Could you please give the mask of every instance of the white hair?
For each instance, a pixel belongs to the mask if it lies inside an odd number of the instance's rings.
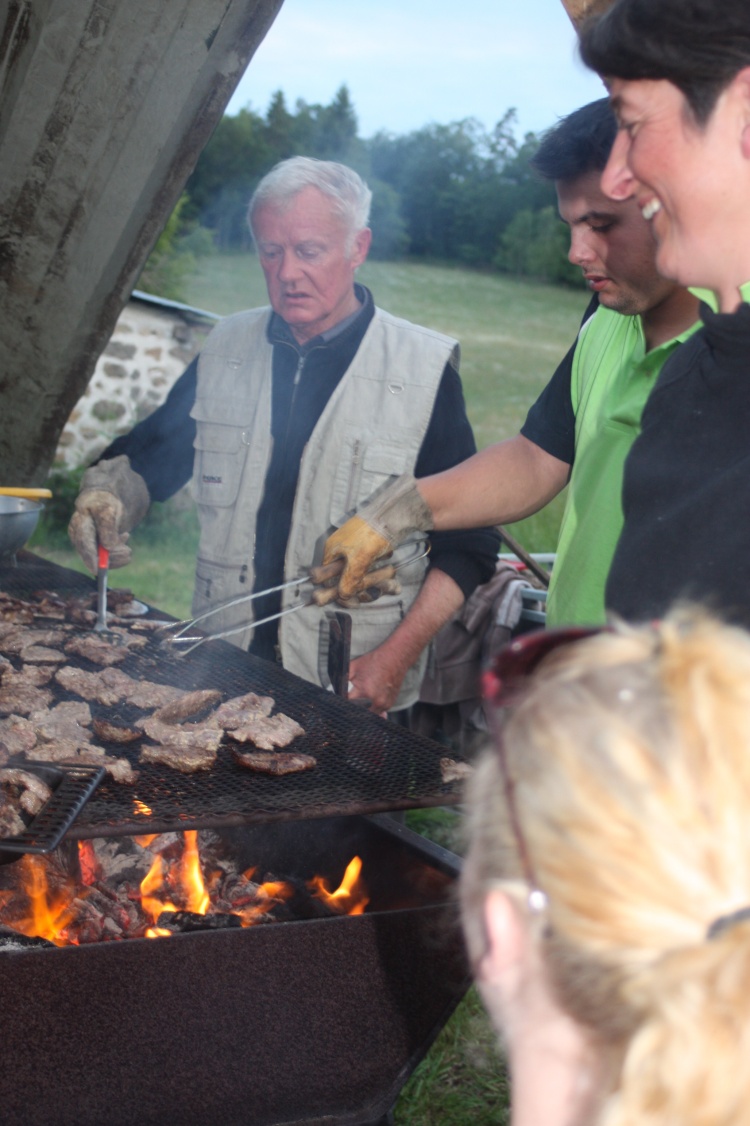
[[[295,156],[280,162],[260,181],[249,203],[247,221],[254,239],[253,219],[261,206],[289,203],[298,194],[307,187],[313,187],[332,200],[334,211],[346,226],[349,237],[346,244],[350,247],[357,232],[367,227],[372,196],[371,191],[364,180],[352,169],[340,163],[299,156]]]

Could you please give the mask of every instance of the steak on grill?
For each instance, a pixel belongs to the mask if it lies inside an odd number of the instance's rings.
[[[304,729],[294,720],[282,713],[272,716],[266,716],[260,715],[229,732],[231,738],[238,742],[253,742],[259,749],[271,751],[275,748],[288,746],[293,740],[304,733]]]
[[[140,758],[142,762],[162,764],[184,773],[193,773],[200,770],[209,770],[215,763],[217,753],[216,749],[206,745],[149,745],[142,748]]]
[[[218,703],[222,695],[221,691],[209,689],[204,689],[188,692],[161,707],[153,713],[153,719],[162,723],[169,724],[181,723],[197,715]],[[215,716],[211,719],[215,722]]]
[[[311,755],[286,752],[241,752],[238,748],[234,748],[233,754],[236,761],[242,766],[255,771],[275,775],[282,775],[301,772],[311,769],[317,765],[317,760]]]

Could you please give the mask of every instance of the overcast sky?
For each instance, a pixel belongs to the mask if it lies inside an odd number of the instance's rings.
[[[606,92],[598,78],[585,69],[575,55],[575,34],[560,0],[435,0],[286,0],[228,106],[230,114],[246,106],[264,114],[274,91],[283,89],[290,110],[299,97],[310,103],[329,104],[341,84],[347,84],[358,117],[360,137],[368,137],[381,129],[396,133],[409,132],[431,122],[444,124],[473,116],[490,129],[510,106],[518,110],[518,134],[542,131],[566,113]]]

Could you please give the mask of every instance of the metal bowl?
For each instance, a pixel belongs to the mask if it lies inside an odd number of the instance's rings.
[[[0,557],[11,556],[25,545],[35,530],[44,505],[41,501],[11,496],[0,496]]]

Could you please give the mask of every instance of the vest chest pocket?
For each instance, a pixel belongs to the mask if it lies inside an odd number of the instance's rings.
[[[236,500],[249,447],[249,418],[247,426],[241,423],[247,412],[243,411],[241,404],[211,403],[210,416],[203,404],[196,402],[192,415],[196,419],[197,427],[194,445],[195,451],[193,482],[193,494],[198,505],[232,506]]]
[[[409,457],[408,447],[395,442],[379,441],[368,444],[362,439],[354,439],[345,444],[335,477],[331,495],[331,522],[338,526],[342,524],[352,509],[359,506],[389,481],[407,471],[414,463]]]

